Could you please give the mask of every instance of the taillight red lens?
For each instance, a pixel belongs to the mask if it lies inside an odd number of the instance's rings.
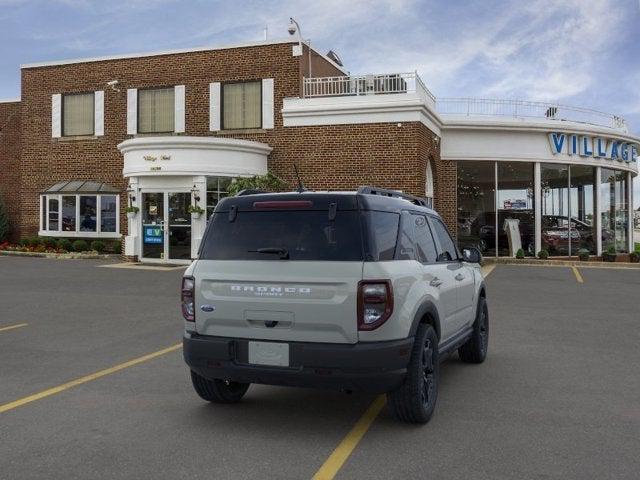
[[[181,296],[181,307],[183,316],[186,321],[195,322],[195,279],[192,277],[183,277],[182,281]]]
[[[358,291],[358,330],[374,330],[384,323],[391,315],[393,311],[393,298],[392,285],[390,280],[368,280],[359,282]]]

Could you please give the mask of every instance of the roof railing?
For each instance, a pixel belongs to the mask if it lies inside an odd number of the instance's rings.
[[[357,191],[358,194],[365,194],[382,196],[402,199],[410,202],[416,205],[427,207],[431,207],[428,202],[425,198],[415,196],[394,190],[380,188],[372,186],[360,186]]]

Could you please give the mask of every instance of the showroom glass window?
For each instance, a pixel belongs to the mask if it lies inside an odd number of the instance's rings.
[[[44,194],[42,198],[43,209],[41,222],[42,228],[42,233],[63,236],[78,237],[99,237],[103,234],[108,237],[118,236],[118,228],[119,196],[111,194],[88,194],[84,195]]]
[[[94,134],[94,110],[95,106],[94,97],[94,93],[83,93],[79,94],[67,94],[63,95],[62,112],[62,136],[89,136]]]
[[[212,177],[207,177],[207,191],[206,208],[207,220],[211,217],[216,206],[220,200],[228,195],[228,188],[233,179],[232,177],[222,177],[214,176]]]
[[[173,86],[169,88],[149,89],[142,89],[138,91],[138,133],[167,133],[175,131],[175,90]]]
[[[485,256],[495,256],[496,250],[495,225],[496,221],[495,206],[495,184],[496,166],[495,162],[481,161],[459,161],[457,165],[457,204],[458,208],[457,217],[457,237],[460,248],[471,247],[477,247]]]
[[[524,250],[525,255],[531,256],[535,254],[534,181],[534,164],[529,162],[498,162],[498,188],[497,199],[498,221],[497,225],[498,233],[498,256],[515,256],[520,247]]]
[[[601,222],[602,250],[606,252],[612,247],[618,252],[625,253],[628,248],[628,192],[627,173],[610,169],[602,168],[601,173],[600,198],[601,206]]]
[[[569,198],[569,165],[540,164],[541,173],[541,246],[551,255],[569,255],[570,247]]]
[[[228,83],[223,85],[222,124],[222,129],[254,129],[261,128],[262,124],[262,84],[259,80],[254,82]]]
[[[596,180],[596,168],[591,166],[571,165],[570,170],[570,195],[569,199],[572,235],[571,233],[571,255],[575,256],[580,249],[586,249],[592,254],[597,254],[597,234],[595,218]]]

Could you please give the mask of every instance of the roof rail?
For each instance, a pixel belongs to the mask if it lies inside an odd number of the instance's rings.
[[[358,188],[357,194],[366,194],[383,196],[403,199],[420,206],[429,207],[425,198],[418,197],[397,191],[370,186],[362,186]]]
[[[235,196],[243,196],[250,195],[261,194],[270,193],[264,190],[254,189],[244,189],[237,193]]]

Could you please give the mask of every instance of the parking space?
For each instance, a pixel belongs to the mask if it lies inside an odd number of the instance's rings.
[[[11,258],[0,258],[0,407],[79,378],[122,364],[120,369],[0,413],[0,478],[312,478],[372,403],[374,396],[253,385],[243,402],[229,407],[205,404],[194,394],[179,348],[162,351],[180,342],[182,325],[178,305],[178,288],[182,269],[161,271],[97,267],[105,262]],[[487,278],[492,322],[489,359],[482,365],[464,365],[454,356],[443,364],[441,390],[435,415],[429,425],[418,427],[395,423],[383,408],[337,472],[336,478],[636,478],[640,467],[640,380],[636,369],[640,363],[637,294],[640,289],[640,270],[579,268],[582,284],[569,267],[528,267],[499,265]],[[131,365],[125,363],[154,352],[164,352]],[[20,324],[25,326],[2,331],[3,327]]]

